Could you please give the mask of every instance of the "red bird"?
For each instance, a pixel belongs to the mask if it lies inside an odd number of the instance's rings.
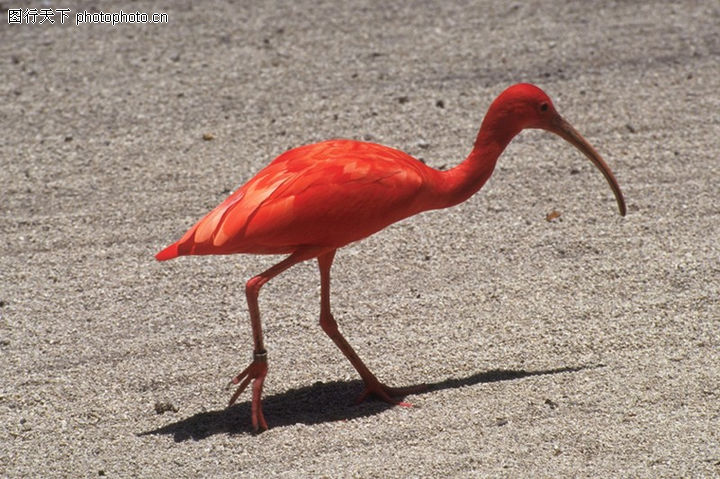
[[[467,199],[481,188],[491,175],[498,158],[515,135],[527,128],[540,128],[559,135],[585,154],[604,175],[614,193],[621,216],[626,212],[623,195],[610,169],[589,143],[557,113],[549,97],[538,87],[528,84],[517,84],[506,89],[491,105],[483,121],[471,152],[463,162],[448,171],[436,171],[402,151],[378,144],[342,139],[336,139],[299,147],[283,153],[188,230],[180,240],[158,253],[156,259],[162,261],[185,255],[250,253],[255,254],[285,254],[290,256],[246,282],[246,292],[254,340],[254,354],[252,363],[231,381],[239,386],[229,402],[231,406],[252,380],[251,418],[254,430],[267,429],[261,402],[263,382],[267,373],[267,354],[263,342],[258,299],[260,288],[271,279],[297,263],[314,258],[318,260],[321,283],[321,302],[320,325],[357,370],[366,385],[360,400],[371,394],[391,403],[405,404],[394,398],[415,391],[419,388],[394,389],[383,385],[366,366],[339,331],[330,309],[330,269],[337,249],[375,233],[395,222],[423,211],[453,206]]]

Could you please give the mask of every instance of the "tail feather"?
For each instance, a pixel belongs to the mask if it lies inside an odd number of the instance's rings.
[[[175,258],[179,256],[178,248],[178,244],[174,243],[156,254],[155,258],[159,261],[163,261]]]

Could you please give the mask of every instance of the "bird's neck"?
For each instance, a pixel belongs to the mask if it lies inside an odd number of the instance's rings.
[[[437,199],[440,203],[439,207],[447,207],[455,205],[466,200],[480,189],[490,177],[495,167],[497,160],[512,139],[520,131],[506,128],[486,118],[481,127],[472,150],[465,160],[454,168],[440,173],[441,180],[439,184],[440,188],[436,191]]]

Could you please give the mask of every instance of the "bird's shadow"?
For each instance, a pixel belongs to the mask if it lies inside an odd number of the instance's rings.
[[[393,406],[383,401],[366,401],[360,404],[355,404],[356,396],[362,388],[361,380],[348,381],[318,382],[311,386],[304,387],[268,396],[263,399],[263,410],[271,428],[299,424],[316,424],[335,421],[343,421],[377,414]],[[137,435],[172,435],[176,443],[191,439],[201,440],[216,434],[253,434],[250,424],[250,402],[245,402],[225,409],[197,413],[189,417],[156,429],[143,432]],[[461,387],[493,382],[515,380],[527,377],[573,372],[601,367],[604,365],[592,365],[588,366],[571,366],[552,369],[531,371],[523,370],[493,370],[474,374],[464,378],[452,378],[434,383],[426,384],[427,389],[418,394],[423,394],[444,389]]]

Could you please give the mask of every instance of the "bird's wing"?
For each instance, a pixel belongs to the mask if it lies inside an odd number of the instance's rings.
[[[207,241],[212,237],[213,246],[222,250],[239,251],[250,245],[259,250],[262,246],[272,249],[302,245],[325,245],[338,247],[369,235],[395,221],[414,213],[412,203],[423,183],[422,171],[417,161],[403,152],[379,145],[345,140],[335,140],[293,149],[283,154],[206,217],[206,223],[199,225],[194,241]]]
[[[161,260],[187,254],[260,253],[287,253],[302,245],[339,247],[367,236],[396,221],[419,211],[413,203],[422,187],[425,171],[417,160],[398,150],[375,144],[348,140],[331,140],[289,150],[281,155],[188,230],[183,237],[158,255]]]

